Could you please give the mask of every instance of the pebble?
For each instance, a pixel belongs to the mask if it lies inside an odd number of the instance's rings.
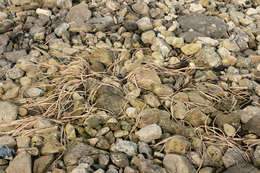
[[[53,14],[52,13],[50,10],[38,8],[37,7],[36,12],[38,15],[45,15],[49,17]]]
[[[202,45],[198,43],[193,43],[195,44],[191,43],[193,44],[187,44],[182,47],[181,46],[181,51],[186,55],[192,55],[200,51],[202,47]]]
[[[26,90],[24,94],[26,97],[32,98],[36,98],[41,96],[45,93],[44,92],[42,89],[34,87],[31,87],[27,89]]]
[[[151,21],[149,17],[144,17],[140,19],[136,22],[136,23],[138,27],[140,30],[145,31],[153,29],[153,27]]]
[[[189,149],[191,145],[191,143],[184,137],[179,135],[175,135],[173,136],[166,142],[164,151],[167,153],[171,153],[172,152],[181,154],[185,154]]]
[[[7,135],[3,135],[5,136],[1,136],[0,139],[0,146],[6,145],[7,146],[11,148],[14,148],[16,145],[17,144],[14,138],[14,137]]]
[[[123,167],[123,168],[127,166],[129,166],[129,162],[126,154],[122,153],[111,153],[110,156],[111,160],[115,165],[119,167]]]
[[[32,173],[32,162],[31,155],[29,154],[25,151],[21,151],[18,153],[19,154],[15,156],[14,160],[12,160],[9,164],[9,165],[6,170],[6,173],[22,172],[31,173]]]
[[[147,126],[146,126],[142,128],[138,131],[135,133],[137,137],[138,137],[140,141],[147,142],[147,143],[152,142],[152,141],[160,138],[162,134],[162,132],[161,127],[156,124],[152,124]]]
[[[171,45],[175,48],[180,48],[184,46],[184,40],[181,36],[180,38],[176,37],[167,37],[166,40],[167,43]]]
[[[154,31],[150,30],[151,31],[146,31],[142,33],[141,38],[142,42],[146,44],[149,43],[147,44],[152,44],[154,39],[155,39],[156,36]]]
[[[12,122],[10,121],[16,120],[18,111],[17,108],[17,106],[11,103],[4,101],[5,102],[1,101],[0,102],[0,122],[3,123]]]
[[[137,154],[137,147],[136,143],[132,142],[133,141],[129,141],[120,139],[118,140],[117,141],[114,146],[114,149],[117,151],[125,153],[129,156],[133,156]]]

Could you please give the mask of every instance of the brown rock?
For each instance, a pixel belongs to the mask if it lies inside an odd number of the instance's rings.
[[[45,156],[42,156],[34,161],[33,173],[34,172],[41,173],[45,173],[48,169],[54,158],[53,155],[49,155]]]
[[[6,173],[32,173],[32,166],[31,155],[29,154],[25,151],[20,151],[22,152],[19,152],[17,156],[9,163],[9,165],[6,170]]]
[[[245,129],[252,133],[257,134],[255,135],[260,136],[260,116],[255,116],[249,120],[245,125]]]

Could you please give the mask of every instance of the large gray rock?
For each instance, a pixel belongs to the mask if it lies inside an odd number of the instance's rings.
[[[164,166],[169,173],[195,173],[196,171],[195,169],[186,157],[180,155],[174,154],[168,154],[164,157],[163,164]]]
[[[188,14],[178,18],[178,23],[179,21],[180,26],[185,32],[191,29],[202,34],[203,35],[215,38],[224,38],[228,36],[227,31],[227,26],[225,22],[221,19],[217,17],[213,16],[207,16],[203,14]]]

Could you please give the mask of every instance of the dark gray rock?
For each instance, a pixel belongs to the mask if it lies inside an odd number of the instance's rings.
[[[178,18],[178,23],[179,21],[180,26],[183,30],[185,32],[191,29],[204,35],[207,36],[215,38],[225,38],[228,36],[227,31],[227,26],[225,22],[221,19],[217,17],[213,16],[207,16],[203,14],[198,14],[192,13],[194,14],[189,14],[182,16]]]

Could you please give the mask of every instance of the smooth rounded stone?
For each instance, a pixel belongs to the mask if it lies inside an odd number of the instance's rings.
[[[97,139],[99,139],[96,145],[96,147],[102,149],[106,150],[110,148],[110,144],[107,138],[106,138],[102,136]]]
[[[70,172],[72,173],[88,173],[89,171],[88,170],[90,166],[89,164],[85,163],[81,163]]]
[[[18,96],[19,90],[21,88],[17,87],[13,87],[13,88],[8,89],[2,97],[3,100],[6,100],[16,98]]]
[[[191,14],[187,14],[178,18],[178,22],[183,30],[183,31],[187,31],[191,29],[200,33],[204,35],[215,39],[216,38],[223,38],[228,37],[227,30],[227,24],[221,19],[215,16],[207,16],[204,14],[199,14],[193,13]]]
[[[243,110],[239,112],[240,114],[240,118],[242,123],[246,123],[252,118],[255,116],[259,116],[260,112],[260,108],[256,106],[247,106],[247,107],[243,109]]]
[[[16,145],[17,144],[14,138],[14,137],[7,135],[3,135],[5,136],[1,136],[0,139],[0,146],[6,145],[7,146],[11,148],[14,148]]]
[[[146,126],[142,128],[134,134],[138,137],[140,141],[147,142],[147,143],[152,142],[152,141],[160,138],[162,134],[162,132],[161,127],[156,124],[153,124]]]
[[[195,127],[198,127],[204,125],[209,125],[211,122],[212,121],[210,117],[209,117],[200,110],[198,109],[195,109],[191,110],[186,113],[185,120],[189,122],[189,123]]]
[[[187,157],[193,164],[199,167],[203,164],[203,160],[198,152],[196,152],[190,151],[192,152],[188,152]]]
[[[106,172],[102,169],[100,168],[94,172],[92,173],[104,173]]]
[[[125,130],[119,130],[114,132],[114,137],[116,138],[120,138],[126,136],[130,135],[129,134],[129,132]]]
[[[27,97],[32,98],[36,98],[41,96],[45,93],[44,92],[42,89],[34,87],[29,87],[31,88],[26,89],[24,93],[24,96]]]
[[[260,116],[255,116],[249,120],[245,125],[245,129],[249,131],[250,133],[254,133],[255,135],[260,136]]]
[[[25,72],[20,69],[15,67],[10,69],[6,72],[6,75],[5,73],[6,78],[15,79],[21,78],[24,74],[24,73]]]
[[[106,172],[107,173],[118,173],[117,169],[113,168],[109,168]]]
[[[53,155],[49,155],[47,156],[42,156],[35,160],[33,166],[33,172],[41,173],[45,173],[51,164],[54,159],[54,156]]]
[[[68,124],[67,123],[65,127],[66,137],[70,140],[77,138],[76,137],[76,131],[74,126],[69,123]]]
[[[156,96],[151,93],[150,93],[146,95],[144,95],[144,99],[145,103],[151,106],[151,107],[155,107],[156,108],[160,106],[161,104],[159,100]]]
[[[31,138],[27,136],[18,136],[17,138],[16,136],[17,146],[19,148],[28,148],[30,146]]]
[[[224,150],[223,152],[223,147],[220,147],[222,146],[211,144],[213,145],[208,146],[204,155],[203,154],[203,158],[204,162],[203,165],[208,166],[220,167],[223,166],[222,155],[223,157]]]
[[[50,10],[38,8],[37,7],[36,12],[38,15],[44,15],[50,17],[52,15],[52,11]]]
[[[197,40],[207,45],[212,46],[217,46],[219,44],[218,40],[213,39],[209,37],[198,37]]]
[[[137,147],[136,143],[133,143],[135,142],[119,139],[118,139],[113,147],[114,150],[120,152],[126,153],[129,156],[133,156],[137,154]]]
[[[9,165],[6,170],[6,173],[15,173],[17,172],[32,173],[32,162],[31,155],[29,154],[25,151],[20,151],[15,157],[13,160],[9,162]]]
[[[222,64],[228,66],[233,65],[237,62],[237,58],[236,58],[232,56],[231,55],[229,51],[225,48],[224,47],[220,47],[217,51],[220,56],[221,56],[222,60]]]
[[[233,40],[232,41],[227,39],[224,40],[224,41],[220,43],[220,47],[221,46],[225,48],[230,51],[235,52],[241,51],[240,50],[240,49],[236,42]]]
[[[130,107],[126,109],[126,113],[128,117],[132,118],[136,118],[138,113],[137,109],[134,107]]]
[[[227,150],[222,158],[222,160],[224,164],[225,167],[228,168],[235,165],[244,163],[246,162],[243,157],[241,153],[243,152],[239,150],[234,148],[228,148],[228,150]]]
[[[102,166],[107,166],[109,162],[109,155],[104,154],[100,154],[98,158],[98,163]]]
[[[129,166],[129,162],[126,154],[117,152],[116,153],[114,152],[110,154],[110,156],[112,163],[113,163],[117,166],[123,168],[127,166]]]
[[[205,7],[204,9],[201,4],[191,3],[190,6],[189,10],[194,13],[201,13],[205,11]]]
[[[26,76],[22,77],[20,79],[20,84],[23,86],[30,86],[32,82],[31,78],[30,78]]]
[[[163,162],[163,164],[166,169],[169,173],[195,173],[196,171],[195,169],[186,157],[176,154],[168,154],[164,157]]]
[[[136,76],[132,79],[129,80],[134,82],[132,83],[135,83],[136,82],[139,87],[149,90],[152,90],[153,86],[153,85],[157,84],[161,84],[161,81],[156,71],[155,70],[141,67],[136,69],[134,75]]]
[[[84,27],[90,18],[92,14],[90,10],[89,11],[88,6],[83,0],[81,3],[72,7],[69,11],[66,17],[66,22],[70,23],[72,27],[77,28],[79,28]]]
[[[176,37],[166,37],[166,42],[171,45],[175,48],[180,48],[184,46],[184,40],[181,36],[180,38]]]
[[[57,28],[56,27],[54,31],[57,36],[61,37],[63,33],[67,31],[67,30],[70,26],[71,25],[67,23],[64,23],[60,24]]]
[[[152,150],[148,144],[144,142],[138,142],[138,149],[139,153],[144,154],[149,158],[152,158]]]
[[[143,32],[141,36],[141,39],[144,44],[148,44],[146,43],[151,44],[152,44],[154,39],[156,36],[154,31],[152,30],[144,32]]]
[[[133,10],[137,13],[143,15],[147,15],[149,12],[149,8],[147,4],[141,1],[137,1],[136,3],[132,5]]]
[[[42,155],[47,155],[63,152],[65,151],[65,147],[55,138],[57,137],[47,137],[49,138],[45,138],[44,141],[43,145],[40,151]]]
[[[113,52],[110,51],[110,50],[103,48],[98,48],[94,50],[88,58],[91,60],[97,61],[107,66],[111,65],[113,62]]]
[[[151,49],[154,51],[158,51],[165,57],[168,55],[171,50],[171,48],[168,44],[167,42],[160,38],[156,37],[155,37],[153,41],[153,43]]]
[[[214,173],[215,171],[215,169],[211,167],[205,167],[201,169],[200,169],[199,173]]]
[[[143,31],[145,31],[153,29],[153,26],[151,21],[149,17],[144,17],[140,19],[136,22],[136,23],[139,29]]]
[[[177,101],[176,104],[171,107],[171,111],[173,114],[175,118],[180,119],[184,119],[188,110],[187,111],[187,107],[183,102]]]
[[[256,168],[252,165],[248,163],[245,163],[241,164],[236,164],[236,165],[229,168],[222,173],[259,173],[260,171],[260,170]]]
[[[192,44],[187,44],[181,47],[181,51],[185,54],[188,55],[192,55],[200,51],[202,47],[202,45],[198,43],[190,43]]]
[[[236,133],[236,129],[232,126],[226,123],[223,125],[223,127],[224,131],[227,136],[234,137]]]
[[[173,94],[173,89],[167,85],[165,84],[155,84],[153,87],[152,92],[158,96],[169,96]]]
[[[174,152],[175,153],[181,154],[185,154],[190,148],[191,144],[185,137],[179,135],[175,135],[173,136],[166,142],[164,150],[166,153],[166,154]]]
[[[17,112],[18,114],[17,106],[11,103],[3,101],[0,101],[0,123],[5,123],[10,122],[17,119]]]
[[[221,65],[222,63],[220,56],[217,54],[214,47],[206,46],[204,46],[201,50],[197,57],[198,63],[201,61],[210,67],[217,67]]]

